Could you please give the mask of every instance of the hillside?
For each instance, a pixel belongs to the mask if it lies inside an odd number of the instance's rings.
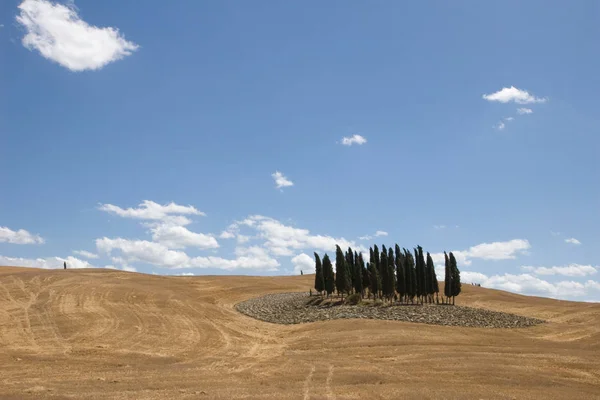
[[[490,329],[449,327],[391,321],[363,320],[338,320],[286,326],[262,322],[238,313],[233,307],[238,302],[268,293],[309,290],[313,276],[277,277],[214,276],[192,277],[165,277],[109,270],[43,270],[0,266],[0,398],[70,398],[155,399],[186,398],[235,399],[239,398],[288,399],[600,399],[600,305],[523,296],[467,285],[457,300],[458,304],[546,319],[548,323],[525,329]]]

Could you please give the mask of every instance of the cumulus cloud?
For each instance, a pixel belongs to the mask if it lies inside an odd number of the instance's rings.
[[[40,236],[35,234],[32,234],[26,230],[22,229],[15,231],[12,230],[7,227],[0,227],[0,243],[5,242],[13,244],[42,244],[46,241]]]
[[[343,137],[342,140],[342,145],[348,146],[352,146],[353,144],[362,145],[366,143],[367,143],[367,139],[360,135],[356,134],[352,135],[354,136],[348,137]]]
[[[176,268],[189,262],[189,256],[185,253],[181,251],[171,250],[163,244],[142,240],[132,240],[120,238],[112,239],[105,237],[96,240],[96,246],[99,252],[111,254],[115,251],[119,251],[125,263],[129,263],[142,262],[154,265],[170,268]]]
[[[226,259],[219,257],[196,257],[190,260],[189,264],[183,267],[194,268],[192,267],[205,268],[217,268],[226,270],[245,269],[265,271],[277,271],[280,264],[277,260],[271,257],[265,249],[257,246],[239,247],[235,249],[236,259]]]
[[[281,189],[285,187],[289,187],[294,185],[294,183],[286,177],[281,172],[277,171],[271,175],[275,182],[276,186],[277,189]]]
[[[301,253],[292,258],[291,261],[294,267],[294,274],[300,274],[301,272],[310,274],[315,272],[315,263],[314,259],[305,253]]]
[[[250,269],[270,271],[276,270],[279,265],[278,261],[270,257],[265,249],[258,247],[240,248],[236,249],[237,258],[232,260],[219,257],[191,257],[183,251],[172,250],[163,244],[142,240],[131,240],[120,238],[112,239],[105,237],[95,241],[98,251],[108,254],[118,252],[120,257],[113,258],[113,261],[128,264],[139,262],[146,263],[161,267],[174,269],[187,268],[212,268],[228,270],[235,269]]]
[[[514,102],[518,104],[545,103],[548,100],[545,98],[540,98],[536,97],[525,90],[519,89],[513,86],[509,87],[506,87],[496,92],[489,94],[484,94],[482,98],[490,102],[497,101],[495,102],[505,103]]]
[[[590,265],[570,264],[569,265],[563,266],[542,267],[524,266],[521,267],[523,270],[531,272],[536,275],[559,275],[575,277],[581,277],[596,274],[598,267],[594,267]]]
[[[517,112],[519,115],[523,115],[532,114],[533,112],[533,110],[529,108],[519,108],[518,107]]]
[[[77,250],[72,252],[74,253],[74,254],[82,256],[89,259],[96,259],[100,257],[96,254],[88,251],[82,250]]]
[[[498,124],[494,126],[494,128],[500,131],[505,129],[505,125],[506,126],[504,122],[503,121],[499,121],[501,122],[498,122]]]
[[[243,226],[251,228],[257,231],[259,239],[265,239],[264,245],[274,256],[293,256],[297,250],[319,250],[327,252],[334,252],[336,243],[343,249],[351,246],[354,250],[365,252],[365,248],[343,238],[335,238],[330,236],[320,235],[312,235],[309,230],[294,227],[286,225],[275,219],[259,215],[253,215],[238,223],[237,226]]]
[[[213,236],[201,233],[192,232],[183,226],[177,226],[166,224],[161,224],[151,228],[152,236],[153,241],[174,249],[182,249],[188,247],[193,247],[201,249],[212,249],[220,247],[217,241]]]
[[[509,241],[501,242],[484,243],[471,247],[467,250],[462,250],[452,251],[459,265],[470,265],[473,258],[488,260],[496,260],[515,259],[518,255],[523,254],[531,247],[529,241],[522,239],[514,239]],[[436,264],[444,264],[444,253],[432,253],[431,256]]]
[[[44,0],[24,0],[18,7],[20,12],[16,19],[25,29],[26,33],[22,40],[22,44],[30,50],[36,50],[44,57],[72,71],[97,70],[112,62],[122,59],[138,49],[138,45],[125,39],[116,27],[97,27],[89,24],[81,19],[74,7]]]
[[[63,263],[66,262],[69,269],[91,268],[95,268],[93,265],[86,261],[70,256],[65,258],[59,257],[54,257],[38,258],[34,259],[0,256],[0,265],[7,266],[17,266],[38,268],[47,269],[63,269]]]
[[[476,278],[471,280],[479,284],[484,287],[498,289],[522,294],[537,295],[555,298],[564,299],[570,298],[593,297],[597,298],[600,293],[600,283],[592,280],[589,280],[583,283],[574,281],[561,281],[556,283],[552,283],[541,279],[530,274],[513,274],[495,275],[490,277],[479,273],[466,271],[461,273],[461,277]]]
[[[370,240],[375,237],[377,237],[388,236],[388,232],[379,230],[372,235],[367,235],[359,237],[359,240]]]
[[[235,237],[235,234],[231,232],[227,231],[223,231],[219,236],[220,239],[231,239]]]
[[[192,222],[183,215],[192,215],[205,216],[206,214],[198,210],[194,206],[190,206],[179,205],[173,202],[163,205],[157,203],[149,200],[145,200],[135,208],[130,208],[124,209],[118,206],[110,204],[101,204],[99,207],[100,210],[122,217],[143,220],[160,221],[174,225],[186,225]]]
[[[568,243],[576,245],[581,245],[581,242],[575,238],[569,238],[565,239],[565,242]]]

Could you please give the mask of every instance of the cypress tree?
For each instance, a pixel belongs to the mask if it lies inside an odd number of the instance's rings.
[[[374,262],[371,261],[371,262],[366,265],[368,265],[370,284],[370,291],[373,295],[374,299],[376,299],[378,295],[380,288],[380,278],[378,274],[377,268]]]
[[[421,246],[418,246],[419,262],[421,266],[421,271],[422,277],[421,281],[422,289],[421,287],[422,295],[426,300],[430,302],[431,296],[430,298],[431,292],[431,275],[429,270],[425,261],[423,250]]]
[[[341,296],[343,301],[344,293],[348,293],[351,288],[351,278],[349,274],[347,262],[343,252],[340,247],[336,244],[336,264],[335,283],[336,289]]]
[[[452,280],[451,287],[452,303],[455,304],[455,297],[461,293],[460,270],[458,269],[456,260],[452,252],[449,253],[449,258],[451,269],[451,276]]]
[[[417,301],[422,300],[422,296],[424,295],[424,284],[423,279],[424,275],[422,266],[420,262],[419,251],[418,253],[418,248],[414,248],[415,271],[416,273],[416,291]]]
[[[395,253],[396,275],[396,290],[400,297],[400,301],[404,301],[403,300],[406,294],[406,285],[404,267],[404,256],[400,249],[396,243],[395,248]]]
[[[364,287],[363,282],[364,276],[363,272],[364,268],[364,261],[362,257],[362,253],[356,254],[355,252],[355,264],[354,268],[356,276],[357,276],[354,288],[355,292],[360,294],[362,299],[364,295]]]
[[[314,287],[321,295],[325,288],[324,278],[322,264],[319,256],[316,252],[314,253],[315,259],[315,280]]]
[[[333,268],[329,257],[326,253],[323,259],[322,266],[325,288],[328,297],[334,292],[335,284]]]
[[[434,264],[431,256],[429,252],[427,252],[427,266],[430,274],[431,290],[430,294],[433,296],[435,293],[436,299],[436,303],[440,304],[439,303],[439,297],[438,299],[439,287],[437,277]]]
[[[379,276],[380,274],[380,254],[377,245],[374,245],[373,258],[370,259],[371,263],[374,263],[378,271]]]
[[[415,261],[411,252],[405,249],[405,270],[407,286],[407,294],[412,303],[414,303],[414,298],[417,294],[417,283],[416,276]]]
[[[449,300],[452,295],[452,291],[451,287],[452,281],[452,277],[451,268],[448,256],[445,251],[444,253],[445,259],[445,276],[444,295],[446,298],[446,304],[448,304]]]
[[[380,256],[380,262],[378,267],[378,271],[381,281],[381,285],[380,289],[381,293],[381,297],[383,298],[387,296],[386,289],[388,284],[387,267],[388,262],[387,261],[387,249],[383,245]]]
[[[354,269],[355,263],[354,258],[354,254],[353,250],[349,247],[347,251],[345,256],[347,268],[349,273],[349,278],[351,283],[351,287],[350,292],[355,286],[355,281],[356,277]]]
[[[384,289],[386,293],[390,300],[394,297],[395,291],[395,283],[396,285],[395,276],[395,268],[394,253],[391,247],[388,249],[387,264],[386,268],[387,270],[386,274],[388,281]]]
[[[362,281],[363,293],[367,290],[371,291],[370,290],[371,283],[370,282],[370,277],[368,269],[365,266],[364,260],[362,258],[362,253],[358,256],[360,257],[362,261],[361,265],[362,277]]]

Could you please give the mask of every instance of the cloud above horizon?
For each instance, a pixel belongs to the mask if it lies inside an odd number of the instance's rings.
[[[358,134],[354,134],[353,136],[349,137],[343,137],[341,143],[345,146],[351,146],[355,144],[358,145],[362,145],[366,143],[367,143],[367,139],[364,137]]]
[[[81,19],[73,5],[66,5],[45,0],[24,0],[18,7],[20,11],[16,18],[17,22],[26,29],[26,33],[22,39],[23,46],[30,50],[36,50],[44,57],[72,71],[98,70],[110,63],[130,55],[140,47],[136,44],[126,40],[116,27],[97,27],[89,24]]]
[[[528,92],[529,91],[519,89],[513,86],[509,87],[505,87],[498,91],[490,94],[485,94],[481,97],[486,100],[491,102],[495,102],[506,103],[513,102],[518,104],[522,104],[543,103],[547,101],[547,98],[540,98],[536,97]]]
[[[277,171],[272,174],[271,175],[275,182],[276,186],[276,188],[281,190],[285,187],[290,187],[294,185],[294,183],[290,180],[282,173],[278,171]]]
[[[39,235],[28,232],[27,230],[21,229],[14,231],[7,227],[0,226],[0,243],[4,242],[14,244],[42,244],[46,241]]]

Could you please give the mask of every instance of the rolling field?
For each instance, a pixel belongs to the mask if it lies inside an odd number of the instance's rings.
[[[338,320],[286,326],[258,321],[234,311],[235,303],[267,293],[309,291],[314,275],[287,277],[165,277],[109,270],[42,270],[30,268],[0,267],[0,399],[78,398],[137,399],[313,399],[600,399],[600,305],[523,296],[466,285],[456,303],[545,319],[548,323],[524,329],[490,329],[450,327],[391,321],[363,320]]]

